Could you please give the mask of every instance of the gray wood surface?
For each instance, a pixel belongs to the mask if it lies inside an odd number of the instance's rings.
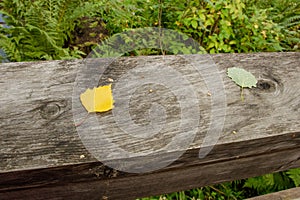
[[[247,199],[248,200],[270,200],[268,199],[277,200],[281,200],[285,199],[288,200],[299,200],[300,198],[300,187],[296,187],[296,188],[289,189],[273,193],[260,196]]]
[[[75,199],[129,199],[187,189],[230,180],[239,179],[287,169],[300,166],[300,89],[300,53],[260,53],[258,54],[224,54],[212,55],[212,59],[217,65],[218,73],[212,73],[207,65],[210,61],[207,55],[188,56],[144,57],[123,58],[113,62],[105,71],[99,69],[111,60],[91,60],[93,71],[82,73],[87,64],[81,60],[17,63],[0,64],[0,199],[32,198],[37,199],[64,199],[68,197]],[[163,77],[149,72],[142,66],[170,66],[179,72],[196,89],[195,94],[199,101],[200,118],[195,137],[178,132],[181,122],[193,120],[193,116],[197,116],[195,104],[181,105],[177,100],[184,97],[177,98],[176,94],[185,92],[186,83],[178,81],[182,88],[176,83],[176,87],[169,89],[160,85],[151,84],[141,85],[131,97],[130,112],[134,122],[139,125],[126,134],[115,123],[113,114],[126,96],[120,93],[120,100],[116,101],[115,110],[99,114],[90,114],[80,126],[74,127],[87,115],[79,100],[79,94],[88,87],[106,84],[113,78],[113,91],[117,90],[116,85],[123,91],[137,85],[118,85],[124,73],[136,69],[135,76],[156,77],[157,81],[172,80],[172,77]],[[256,88],[244,89],[244,102],[240,98],[240,88],[225,75],[228,67],[240,67],[252,72],[259,81]],[[154,120],[148,112],[153,102],[159,103],[164,109],[166,123],[160,133],[153,136],[143,135],[142,126],[149,127],[149,121]],[[111,169],[97,160],[98,155],[103,163],[126,169],[134,169],[136,161],[146,161],[144,165],[154,169],[153,163],[157,162],[158,170],[153,172],[138,174],[133,174]],[[198,156],[200,146],[204,144],[207,133],[221,136],[210,153],[201,160]],[[129,156],[118,153],[113,154],[115,146],[110,143],[101,141],[101,134],[106,135],[113,143],[134,154]],[[165,152],[148,156],[146,152],[152,152],[164,147],[177,135],[178,142]],[[221,119],[226,119],[221,133],[209,132]],[[226,100],[222,102],[222,92],[218,84],[218,77],[223,81]],[[201,65],[203,70],[201,74],[190,64],[190,60]],[[162,161],[169,165],[160,170],[159,165]],[[101,79],[93,70],[103,71]],[[214,116],[217,120],[214,124],[210,121]],[[181,112],[191,113],[182,117]],[[173,162],[177,155],[181,157]],[[191,122],[191,128],[196,121]]]

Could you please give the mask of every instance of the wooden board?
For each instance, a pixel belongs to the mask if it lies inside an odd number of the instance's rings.
[[[300,198],[300,187],[295,187],[297,188],[293,188],[277,192],[260,196],[247,199],[248,200],[270,200],[268,199],[277,200],[287,199],[290,200],[299,200]]]
[[[0,64],[0,138],[0,199],[21,199],[25,197],[37,199],[64,199],[68,197],[74,199],[106,199],[129,199],[181,190],[278,171],[300,166],[300,110],[300,53],[261,53],[257,54],[226,54],[212,55],[212,59],[217,65],[217,72],[209,71],[207,63],[212,62],[207,55],[185,56],[159,56],[124,58],[114,61],[105,71],[100,66],[105,66],[111,60],[96,60],[92,68],[104,74],[101,78],[93,73],[82,73],[86,66],[85,60],[17,63]],[[135,77],[144,78],[138,76],[152,77],[158,81],[172,80],[172,77],[151,74],[142,66],[171,67],[179,72],[196,89],[195,95],[199,100],[200,119],[195,137],[185,134],[178,138],[180,142],[187,138],[187,144],[174,146],[163,153],[147,156],[145,152],[156,150],[163,147],[177,135],[179,125],[182,120],[180,113],[186,111],[197,117],[195,105],[182,105],[175,101],[179,98],[173,95],[184,91],[177,85],[185,82],[173,83],[177,86],[170,89],[154,84],[141,85],[131,97],[130,107],[134,122],[146,126],[149,122],[148,111],[154,101],[165,107],[167,125],[160,134],[146,138],[134,136],[141,133],[140,129],[133,129],[133,136],[125,134],[114,124],[112,111],[103,114],[89,115],[80,126],[75,127],[74,120],[77,124],[86,114],[79,101],[79,94],[86,89],[86,84],[90,87],[109,83],[113,79],[113,91],[117,90],[116,86],[122,75],[135,69]],[[252,72],[259,81],[256,88],[244,90],[245,101],[240,100],[240,88],[225,75],[228,67],[240,67]],[[158,171],[139,174],[121,172],[105,166],[94,157],[101,156],[101,161],[110,165],[117,163],[116,167],[135,168],[136,159],[153,169],[157,161]],[[105,131],[111,140],[129,152],[134,152],[133,157],[124,157],[120,154],[113,155],[115,146],[101,142],[101,148],[97,147],[100,129]],[[205,141],[208,132],[220,137],[212,151],[201,160],[198,155],[201,146]],[[215,123],[209,121],[216,115],[217,122],[224,119],[223,131],[219,133],[209,132]],[[222,80],[227,100],[222,102],[222,88],[216,83]],[[199,63],[203,70],[200,74],[191,63],[191,59],[193,64]],[[93,126],[94,119],[101,120],[100,126]],[[161,170],[159,160],[169,164]],[[177,155],[181,157],[173,162]],[[183,148],[188,144],[187,150]]]

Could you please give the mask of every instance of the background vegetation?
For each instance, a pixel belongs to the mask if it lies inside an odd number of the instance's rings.
[[[83,58],[91,51],[92,47],[110,36],[133,28],[150,27],[161,27],[176,30],[192,37],[209,53],[255,52],[266,51],[270,52],[277,51],[300,51],[300,7],[299,0],[189,0],[185,1],[179,0],[46,0],[0,0],[0,12],[4,15],[5,23],[9,28],[0,25],[0,49],[4,50],[8,60],[13,61],[27,61],[60,59]],[[165,195],[159,197],[143,198],[148,200],[161,199],[241,199],[289,188],[300,185],[300,169],[291,169],[286,172],[282,172],[241,180]],[[152,54],[162,54],[164,51],[144,50],[136,50],[129,55]]]
[[[278,51],[299,51],[300,39],[300,7],[299,0],[190,0],[186,1],[176,0],[46,0],[0,0],[0,13],[4,13],[6,24],[11,28],[0,27],[0,46],[5,52],[10,61],[24,61],[81,58],[85,57],[94,45],[113,34],[134,28],[147,27],[161,27],[179,31],[193,37],[208,53]],[[149,51],[136,51],[135,54],[149,54]]]

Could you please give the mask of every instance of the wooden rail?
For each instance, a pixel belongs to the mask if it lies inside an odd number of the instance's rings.
[[[248,200],[268,200],[270,199],[275,200],[281,200],[285,199],[290,200],[299,200],[300,198],[300,188],[298,187],[294,188],[276,192],[270,194],[262,195],[260,196],[247,199]]]
[[[83,60],[14,63],[0,64],[0,199],[119,199],[123,200],[184,190],[227,181],[240,179],[300,167],[300,53],[260,53],[256,54],[224,54],[212,55],[212,59],[217,65],[219,78],[223,81],[226,97],[226,108],[225,122],[219,140],[210,153],[199,160],[199,150],[210,127],[210,120],[212,116],[212,99],[218,97],[218,93],[205,86],[205,77],[195,76],[196,72],[187,66],[184,57],[174,56],[133,57],[119,59],[110,65],[98,83],[106,84],[113,80],[113,90],[121,74],[142,64],[149,63],[154,66],[165,61],[179,71],[197,88],[196,95],[199,99],[200,121],[196,136],[181,157],[164,168],[144,173],[131,173],[119,171],[104,165],[94,157],[83,138],[79,138],[78,130],[88,129],[93,137],[98,127],[87,127],[84,122],[76,129],[73,118],[73,110],[84,113],[82,108],[72,106],[72,95],[74,99],[74,87],[81,87],[75,82],[78,71],[84,67]],[[156,137],[150,137],[145,140],[120,134],[114,134],[113,141],[129,151],[138,152],[139,147],[145,150],[160,148],[172,140],[180,119],[180,106],[168,91],[153,85],[141,85],[132,98],[132,115],[138,123],[147,125],[147,117],[150,103],[156,101],[166,108],[166,122],[172,125],[166,128],[163,134]],[[241,67],[254,74],[258,81],[257,87],[244,90],[245,101],[241,101],[240,88],[227,77],[226,70],[230,67]],[[112,110],[106,113],[88,116],[86,123],[93,117],[105,120],[103,127],[112,132],[119,132],[108,119],[112,116]],[[173,154],[183,150],[176,146],[164,155],[166,159]],[[207,55],[193,56],[199,64],[207,59]],[[149,164],[154,157],[145,157],[145,165]],[[132,158],[123,157],[118,161],[125,163]],[[111,155],[106,155],[102,161],[111,161]],[[107,150],[113,151],[113,146],[107,145]],[[75,102],[80,98],[75,93]],[[105,60],[98,60],[102,65]]]

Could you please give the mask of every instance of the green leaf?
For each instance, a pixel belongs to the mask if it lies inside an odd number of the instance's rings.
[[[228,70],[227,72],[229,77],[238,85],[243,88],[248,87],[248,88],[255,87],[256,87],[257,80],[256,79],[254,75],[247,71],[241,68],[234,67],[232,68],[228,68]]]
[[[194,29],[197,29],[198,25],[197,21],[193,21],[195,20],[191,21],[191,24]]]
[[[288,176],[292,179],[296,187],[300,186],[300,168],[295,168],[297,169],[291,169],[287,171]]]

